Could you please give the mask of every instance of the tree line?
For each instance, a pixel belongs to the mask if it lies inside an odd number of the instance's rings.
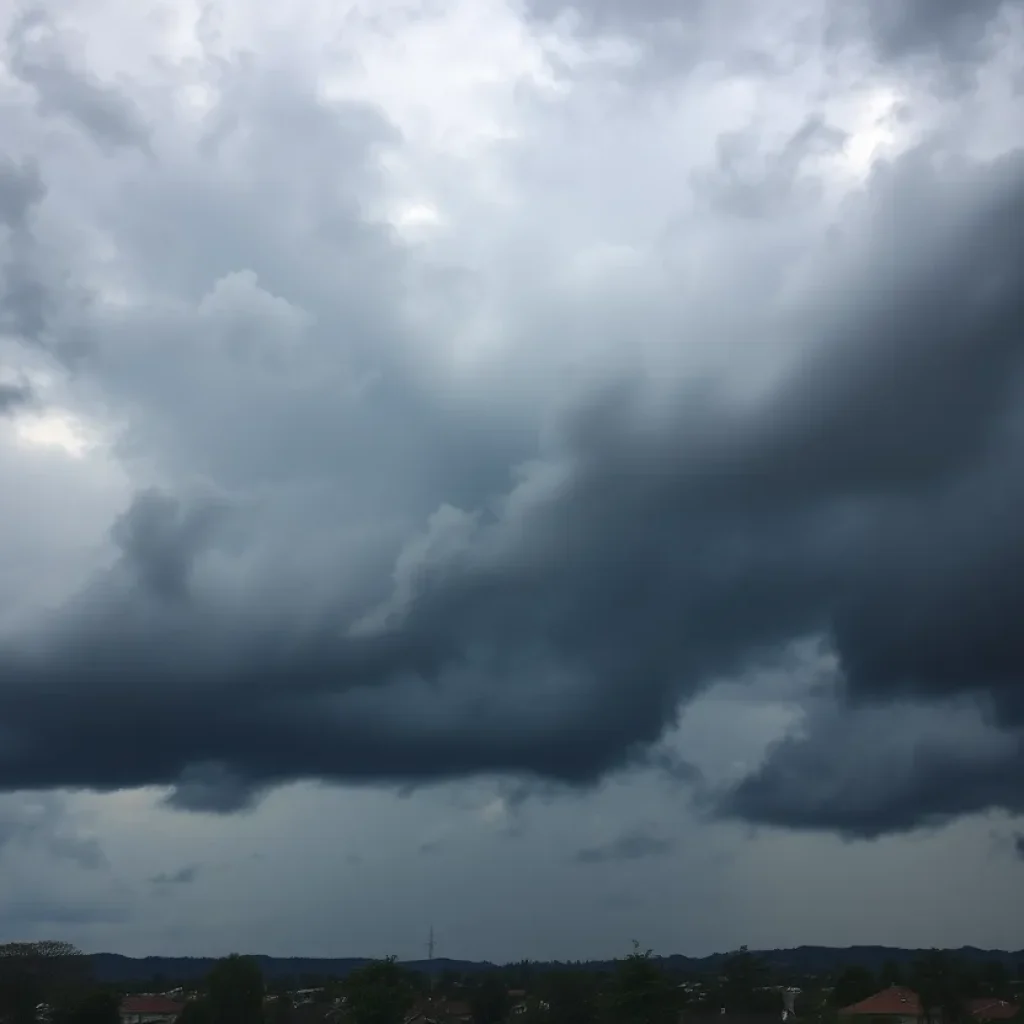
[[[465,1004],[474,1024],[503,1024],[518,1003],[517,1024],[677,1024],[682,1014],[695,1019],[721,1014],[780,1016],[782,1005],[779,987],[797,984],[803,990],[796,1014],[809,1024],[833,1024],[838,1011],[892,984],[904,984],[918,992],[927,1020],[947,1024],[967,1024],[970,1000],[983,997],[1012,1000],[1019,997],[1020,981],[1002,963],[976,964],[937,949],[908,965],[888,964],[876,973],[860,966],[819,978],[799,978],[743,948],[725,958],[715,972],[696,977],[672,970],[669,964],[635,943],[632,953],[596,971],[582,964],[542,965],[527,961],[463,976],[449,970],[433,978],[405,967],[393,957],[367,962],[341,979],[303,978],[304,986],[324,988],[323,1001],[337,1005],[337,1024],[401,1024],[410,1010],[424,998]],[[0,1024],[120,1024],[119,1007],[123,989],[97,984],[90,976],[89,959],[67,942],[43,942],[0,945]],[[184,1008],[178,1024],[298,1024],[287,981],[266,982],[256,959],[235,954],[217,961]]]

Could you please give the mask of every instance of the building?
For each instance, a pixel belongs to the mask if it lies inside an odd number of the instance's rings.
[[[173,1024],[184,1008],[184,1004],[163,996],[147,995],[130,995],[123,998],[120,1009],[121,1024]]]
[[[468,1003],[458,1001],[438,1000],[426,1000],[413,1007],[406,1016],[404,1024],[468,1024],[472,1019],[472,1009]]]
[[[840,1015],[847,1019],[847,1024],[855,1024],[856,1018],[879,1018],[879,1024],[921,1024],[925,1019],[924,1009],[918,996],[913,990],[902,986],[892,986],[858,1003],[839,1011]],[[1016,1018],[1021,1009],[1017,1004],[993,997],[985,997],[968,1001],[965,1008],[970,1016],[980,1024],[996,1024]],[[932,1019],[936,1018],[937,1014],[933,1012]]]
[[[1017,1017],[1021,1009],[1017,1004],[1004,1000],[990,997],[971,1000],[968,1005],[968,1009],[972,1017],[981,1022],[994,1022],[1011,1020]]]
[[[842,1009],[838,1012],[842,1018],[881,1018],[888,1024],[918,1024],[925,1018],[919,996],[912,990],[903,986],[893,985],[851,1006]]]

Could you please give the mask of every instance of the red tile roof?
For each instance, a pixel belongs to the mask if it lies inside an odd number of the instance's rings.
[[[922,1016],[921,1004],[918,995],[910,989],[902,986],[892,986],[853,1005],[840,1010],[840,1014],[883,1016]]]
[[[992,1021],[1013,1019],[1018,1013],[1021,1007],[1007,1001],[990,997],[971,1000],[968,1004],[969,1012],[979,1020]]]
[[[160,996],[140,995],[128,995],[121,1001],[121,1014],[140,1015],[179,1015],[184,1008],[184,1004]]]

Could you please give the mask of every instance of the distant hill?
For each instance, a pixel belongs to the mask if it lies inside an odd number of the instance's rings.
[[[923,954],[926,950],[879,946],[830,947],[802,946],[797,948],[752,951],[777,968],[801,975],[812,975],[833,972],[852,966],[862,966],[877,971],[888,962],[907,964]],[[138,984],[159,976],[169,980],[186,982],[203,978],[213,966],[214,958],[153,957],[135,958],[109,953],[90,954],[95,977],[101,982]],[[258,955],[257,959],[267,979],[296,978],[304,976],[343,977],[365,962],[367,958],[280,958]],[[431,974],[452,970],[464,974],[491,970],[496,966],[492,963],[439,958],[428,961],[412,961],[405,963],[408,968]],[[971,946],[949,951],[961,958],[977,963],[997,961],[1012,969],[1024,964],[1024,951],[983,950]],[[697,973],[714,972],[729,954],[718,953],[702,958],[692,958],[676,954],[661,958],[666,966],[675,971]],[[611,961],[593,961],[576,965],[583,969],[597,970],[611,966]]]

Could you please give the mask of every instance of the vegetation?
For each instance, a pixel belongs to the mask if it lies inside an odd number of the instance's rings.
[[[416,987],[410,973],[398,964],[394,955],[381,960],[374,961],[352,972],[346,980],[343,988],[348,1016],[350,1024],[400,1024],[416,997]]]
[[[431,978],[401,965],[392,957],[363,963],[341,979],[302,974],[266,985],[257,960],[235,954],[216,962],[202,980],[180,979],[189,994],[178,1024],[402,1024],[412,1007],[419,1006],[426,1018],[442,1024],[696,1024],[726,1014],[777,1022],[782,1005],[780,987],[795,986],[801,990],[795,1009],[799,1024],[839,1024],[838,1011],[895,983],[911,987],[921,998],[926,1024],[974,1024],[969,1003],[982,997],[1020,1003],[1024,997],[1024,970],[1010,963],[934,950],[896,962],[877,956],[868,964],[818,972],[751,952],[745,947],[689,971],[683,958],[661,959],[635,942],[631,954],[606,964],[542,964],[525,961],[503,967],[461,972],[451,968]],[[96,984],[90,975],[90,960],[68,943],[42,942],[0,945],[0,1024],[120,1024],[119,1003],[126,991],[168,992],[178,985],[174,978],[156,977],[148,984],[112,989]],[[315,989],[319,1008],[304,1004],[300,989]]]
[[[262,973],[256,961],[251,958],[234,954],[216,963],[207,980],[207,999],[211,1024],[260,1024],[263,1018],[264,986]]]

